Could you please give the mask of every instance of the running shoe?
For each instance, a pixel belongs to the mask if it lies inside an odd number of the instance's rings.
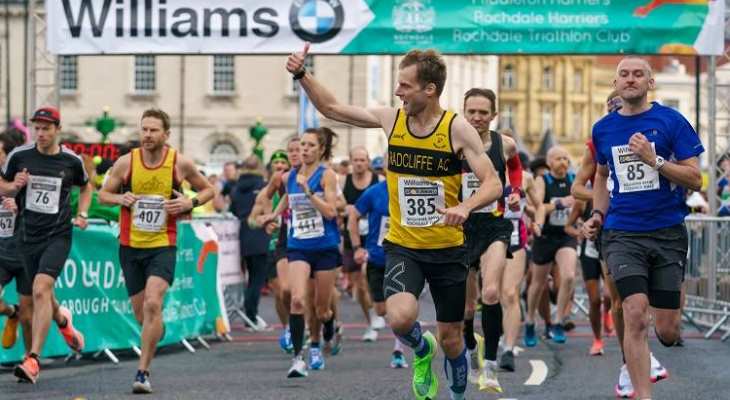
[[[551,332],[552,340],[557,343],[562,344],[566,342],[566,336],[564,328],[562,324],[555,324],[551,326]]]
[[[341,325],[336,328],[335,336],[332,342],[330,352],[332,356],[335,356],[340,353],[342,349],[343,333],[344,331],[342,326]]]
[[[468,355],[469,369],[468,378],[469,382],[474,384],[478,384],[482,369],[483,369],[485,361],[484,360],[484,340],[482,336],[474,332],[474,334],[477,344],[476,348],[472,350],[467,350]]]
[[[615,335],[613,318],[611,312],[604,312],[603,315],[603,322],[604,332],[606,336],[611,336]]]
[[[657,359],[653,355],[653,353],[650,353],[651,364],[650,375],[650,379],[652,383],[656,383],[660,381],[668,378],[669,376],[667,369],[663,367]]]
[[[423,334],[423,338],[429,347],[429,353],[422,357],[415,355],[414,360],[412,386],[413,391],[417,400],[435,399],[438,392],[439,384],[437,375],[432,371],[432,361],[437,351],[437,343],[435,338],[431,332],[428,331]]]
[[[625,363],[621,368],[618,383],[615,387],[615,393],[617,397],[622,398],[627,398],[629,399],[634,398],[635,393],[628,370]]]
[[[526,347],[535,347],[537,344],[537,338],[535,332],[535,327],[534,323],[532,324],[527,324],[526,322],[525,327],[525,331],[523,340]]]
[[[507,351],[503,352],[500,361],[499,367],[505,371],[514,372],[515,370],[515,364],[514,355],[513,351]]]
[[[59,312],[66,320],[66,325],[63,329],[59,327],[59,331],[60,331],[64,339],[69,347],[76,352],[81,352],[84,347],[84,335],[73,327],[73,322],[71,312],[64,306],[59,306]]]
[[[385,318],[381,316],[380,316],[375,315],[372,319],[371,325],[372,329],[379,330],[381,330],[385,328],[387,324]]]
[[[402,352],[398,351],[394,351],[391,358],[390,367],[394,369],[408,368],[408,364]]]
[[[12,348],[15,344],[17,339],[18,323],[19,323],[18,312],[18,306],[16,305],[12,307],[14,307],[14,316],[7,318],[5,326],[3,330],[2,339],[2,347],[6,349]]]
[[[365,342],[370,342],[368,343],[376,342],[378,337],[378,331],[371,327],[368,327],[362,337],[362,341]]]
[[[36,383],[40,373],[40,368],[38,360],[34,357],[26,356],[21,364],[20,364],[15,367],[14,374],[19,380],[19,382],[27,382],[32,384]]]
[[[543,336],[542,335],[543,340],[548,340],[552,339],[552,324],[546,323],[544,327],[544,331]]]
[[[480,377],[479,382],[479,390],[483,392],[496,393],[502,393],[503,391],[499,382],[497,378],[497,369],[496,362],[487,362]]]
[[[595,339],[594,337],[593,343],[590,349],[589,354],[592,356],[597,356],[604,355],[604,345],[602,340],[600,339]]]
[[[309,350],[309,365],[312,370],[324,370],[325,366],[325,360],[319,347],[311,347]]]
[[[151,383],[149,379],[149,371],[140,371],[138,370],[134,381],[132,390],[134,394],[148,394],[152,393]]]
[[[288,372],[288,378],[299,378],[308,376],[307,366],[303,359],[301,355],[294,358],[291,366]]]
[[[284,328],[286,329],[283,329],[281,334],[279,337],[279,341],[280,347],[284,352],[289,353],[293,352],[293,344],[291,338],[291,333],[288,327]]]
[[[565,319],[564,323],[562,325],[565,332],[569,332],[575,329],[576,325],[575,324],[572,320],[568,319]]]

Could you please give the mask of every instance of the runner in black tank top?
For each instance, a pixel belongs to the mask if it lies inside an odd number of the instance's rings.
[[[504,198],[482,208],[473,211],[464,225],[469,271],[467,282],[464,335],[469,361],[469,379],[473,384],[478,384],[481,391],[501,393],[502,389],[497,379],[497,349],[502,330],[502,307],[499,301],[513,225],[503,217],[506,204]],[[464,114],[471,125],[475,127],[480,134],[487,153],[503,186],[507,187],[508,159],[516,158],[516,146],[513,140],[489,129],[489,124],[496,114],[496,97],[493,92],[487,89],[473,89],[465,94]],[[463,163],[461,199],[469,198],[478,186],[479,182],[469,168],[467,164]],[[473,323],[478,298],[483,303],[481,324],[485,336],[484,339],[474,333]],[[517,188],[521,187],[521,168],[517,167],[518,179],[514,175],[515,164],[510,164],[510,178],[519,180]],[[519,205],[519,195],[510,197],[510,202]],[[482,290],[480,295],[478,274],[481,269]]]
[[[536,181],[538,196],[543,197],[543,204],[537,209],[536,222],[539,228],[533,246],[532,279],[528,294],[528,312],[526,321],[525,343],[529,348],[537,344],[534,332],[534,313],[544,290],[548,274],[554,261],[559,269],[559,286],[557,306],[557,320],[551,330],[552,339],[557,343],[564,343],[566,339],[563,323],[569,312],[569,303],[572,292],[575,276],[577,240],[564,231],[574,200],[570,193],[571,184],[575,177],[568,173],[569,161],[567,152],[559,147],[553,147],[548,153],[549,172]]]
[[[377,338],[378,334],[375,328],[384,328],[384,320],[378,319],[379,324],[373,324],[370,314],[372,307],[367,280],[362,272],[362,266],[355,263],[354,258],[354,253],[348,232],[343,232],[343,270],[352,286],[352,293],[359,303],[363,312],[368,325],[362,339],[367,342],[374,342]],[[358,146],[350,150],[350,161],[354,172],[346,176],[343,193],[347,208],[345,215],[349,215],[349,208],[355,204],[365,190],[379,182],[378,176],[370,170],[370,159],[367,151],[364,147]],[[362,235],[360,243],[364,243],[368,231],[367,216],[359,220],[359,229]],[[347,227],[347,217],[345,217],[344,227]]]

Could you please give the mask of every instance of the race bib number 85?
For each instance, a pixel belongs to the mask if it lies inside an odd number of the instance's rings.
[[[626,193],[652,190],[656,190],[660,188],[659,173],[643,162],[637,155],[630,151],[628,145],[612,146],[612,154],[614,167],[619,186],[619,193]],[[652,148],[656,147],[652,142]]]
[[[398,186],[399,202],[401,214],[401,225],[408,227],[430,227],[442,221],[442,215],[437,212],[437,209],[444,208],[445,200],[443,181],[433,181],[420,177],[399,177]]]

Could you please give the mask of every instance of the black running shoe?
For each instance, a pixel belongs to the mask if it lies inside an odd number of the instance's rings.
[[[514,355],[512,351],[506,351],[502,353],[502,354],[499,365],[500,368],[506,371],[513,372],[515,371],[515,366]]]

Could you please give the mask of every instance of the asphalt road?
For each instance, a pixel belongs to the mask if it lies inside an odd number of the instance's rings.
[[[262,400],[345,399],[382,400],[411,399],[409,370],[392,370],[388,366],[394,336],[383,330],[377,343],[364,343],[359,340],[364,330],[358,309],[352,300],[343,298],[343,315],[347,326],[345,348],[339,356],[328,358],[325,371],[311,371],[306,379],[286,379],[290,357],[279,350],[275,332],[250,333],[237,326],[233,333],[234,342],[213,342],[210,351],[198,346],[195,354],[188,353],[182,346],[162,349],[153,364],[151,379],[155,393],[142,398],[158,399],[225,400],[231,399]],[[480,393],[471,384],[466,395],[470,399],[612,399],[621,359],[614,338],[607,338],[606,356],[590,358],[587,353],[591,341],[586,319],[577,315],[578,326],[564,346],[542,341],[536,348],[518,354],[516,373],[501,373],[499,377],[506,392],[500,396]],[[135,355],[119,354],[121,362],[117,365],[103,359],[95,360],[89,357],[66,364],[58,359],[43,369],[37,385],[17,384],[8,369],[0,371],[0,399],[124,399],[141,397],[131,395],[131,385],[136,367]],[[730,343],[702,339],[693,328],[685,328],[685,347],[666,349],[652,338],[651,345],[655,355],[669,370],[671,378],[655,385],[654,399],[730,399],[730,381],[728,371],[730,364]],[[426,295],[421,301],[423,321],[434,321],[433,305]],[[433,364],[441,376],[441,388],[438,399],[449,399],[441,367],[443,358],[440,354]],[[261,310],[268,322],[274,321],[271,298],[264,298]],[[539,377],[543,365],[547,369],[544,380]]]

